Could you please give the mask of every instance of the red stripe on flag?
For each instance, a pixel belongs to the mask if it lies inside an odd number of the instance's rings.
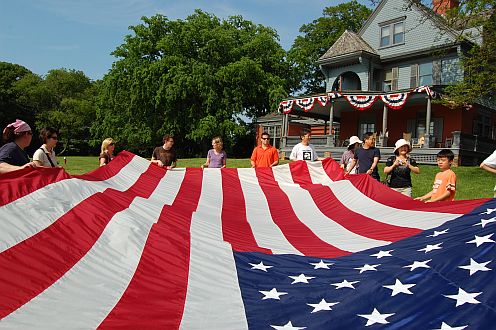
[[[42,292],[60,278],[69,270],[88,252],[99,237],[112,217],[117,213],[127,208],[136,196],[148,198],[159,182],[165,171],[155,167],[150,167],[137,181],[131,188],[124,192],[117,191],[111,188],[102,193],[98,193],[84,200],[61,217],[49,227],[35,235],[3,252],[0,256],[0,304],[0,319],[11,313]]]
[[[297,217],[287,196],[280,188],[275,180],[271,168],[261,168],[256,171],[259,183],[266,197],[272,218],[288,241],[299,251],[308,256],[315,256],[331,258],[350,254],[350,252],[339,249],[325,242],[319,238],[305,225]]]
[[[325,172],[333,182],[334,181],[342,180],[346,177],[344,177],[344,172],[339,165],[334,159],[330,158],[325,158],[327,159],[322,160],[322,165]]]
[[[409,228],[396,226],[383,223],[354,212],[342,204],[329,187],[317,185],[301,186],[310,193],[315,203],[321,212],[326,216],[350,231],[361,236],[373,239],[392,242],[412,236],[421,232],[422,230],[414,228]]]
[[[293,162],[289,163],[289,166],[292,178],[294,183],[302,185],[305,184],[312,184],[312,180],[308,169],[307,163],[304,161],[296,161],[298,162]]]
[[[164,206],[157,224],[153,224],[136,271],[128,287],[119,301],[114,308],[98,327],[102,329],[114,328],[131,329],[178,329],[182,318],[186,296],[188,281],[190,249],[190,231],[192,215],[197,208],[202,186],[202,169],[187,169],[179,191],[171,206]]]
[[[336,222],[348,230],[361,236],[373,239],[393,242],[405,238],[415,235],[422,231],[414,228],[408,228],[391,225],[374,220],[357,213],[351,210],[341,203],[341,201],[337,198],[329,187],[315,184],[311,184],[311,178],[306,163],[302,162],[298,162],[298,166],[290,166],[292,178],[295,183],[300,184],[302,188],[308,191],[316,205],[322,213],[332,221]]]
[[[61,168],[39,168],[33,169],[32,168],[12,172],[1,175],[0,186],[0,206],[3,206],[46,186],[46,185],[61,181],[73,177]],[[97,169],[87,174],[79,176],[72,176],[91,181],[100,181],[108,179],[118,173],[120,169],[132,159],[134,155],[124,150],[108,165]]]
[[[368,197],[384,205],[390,206],[398,209],[424,211],[454,214],[465,214],[469,213],[475,208],[490,200],[488,198],[472,200],[463,200],[450,202],[448,201],[443,202],[427,203],[416,201],[408,197],[396,192],[382,184],[368,175],[365,174],[349,175],[347,179],[362,193]]]
[[[233,250],[240,252],[258,252],[272,254],[270,249],[259,247],[256,241],[251,228],[247,220],[245,200],[241,186],[240,180],[236,169],[221,169],[222,179],[223,200],[222,211],[222,229],[224,241],[229,242],[232,246]]]

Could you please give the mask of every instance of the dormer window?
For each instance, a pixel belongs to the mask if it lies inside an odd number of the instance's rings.
[[[380,26],[381,35],[380,40],[380,47],[385,47],[392,46],[404,43],[404,30],[405,32],[404,23],[404,18],[401,18],[399,21],[397,20],[382,23]]]

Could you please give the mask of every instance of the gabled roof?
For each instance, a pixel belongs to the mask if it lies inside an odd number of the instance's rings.
[[[372,54],[377,55],[376,51],[365,41],[357,34],[351,31],[346,30],[338,39],[326,52],[326,53],[319,58],[319,61],[339,56],[356,53],[362,52],[366,52]]]

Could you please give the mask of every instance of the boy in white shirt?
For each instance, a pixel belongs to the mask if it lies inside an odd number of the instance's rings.
[[[311,138],[311,134],[309,129],[302,129],[300,134],[301,142],[294,146],[290,155],[290,161],[303,160],[308,161],[323,160],[317,154],[313,145],[309,143]]]

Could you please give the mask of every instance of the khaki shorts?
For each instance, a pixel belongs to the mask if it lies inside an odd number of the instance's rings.
[[[410,187],[407,187],[403,188],[390,188],[398,192],[402,193],[402,194],[407,196],[410,197],[412,196],[412,188]]]

